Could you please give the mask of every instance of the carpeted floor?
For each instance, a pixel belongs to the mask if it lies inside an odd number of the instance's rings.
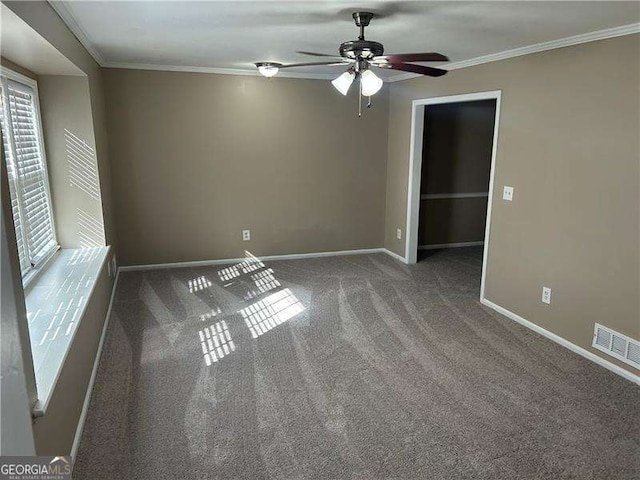
[[[121,273],[110,323],[75,469],[75,479],[510,479],[640,479],[640,388],[478,304],[481,263],[481,249],[457,249],[432,253],[417,265],[409,267],[381,254],[260,263],[255,257],[237,266],[204,267]]]

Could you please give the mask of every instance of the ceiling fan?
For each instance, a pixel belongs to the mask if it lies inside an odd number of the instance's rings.
[[[411,62],[441,62],[448,61],[447,57],[438,53],[415,53],[393,54],[384,55],[384,48],[381,43],[365,39],[364,30],[376,15],[370,12],[354,12],[352,16],[360,32],[357,40],[347,41],[341,44],[339,48],[339,55],[301,51],[297,53],[318,57],[324,57],[332,59],[321,62],[311,62],[291,64],[282,64],[274,62],[259,62],[255,64],[259,72],[266,77],[271,77],[277,74],[279,70],[298,67],[315,66],[348,66],[349,68],[331,83],[341,94],[346,95],[355,79],[359,79],[359,86],[360,106],[362,95],[369,97],[378,92],[383,85],[383,81],[372,71],[371,67],[399,70],[438,78],[448,72],[442,69],[419,65]],[[370,98],[368,106],[371,106]],[[361,115],[361,107],[358,114]]]

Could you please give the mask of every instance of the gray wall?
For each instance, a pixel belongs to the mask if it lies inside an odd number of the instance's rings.
[[[632,35],[569,47],[453,71],[440,79],[420,78],[391,84],[385,247],[404,256],[404,240],[395,240],[395,228],[406,226],[406,211],[412,100],[417,99],[502,89],[502,103],[497,154],[486,289],[487,299],[592,352],[616,363],[613,359],[590,347],[595,321],[635,338],[640,339],[640,248],[640,146],[637,138],[640,127],[640,35]],[[540,302],[542,285],[553,288],[553,303],[549,306]],[[501,201],[502,185],[515,186],[514,202]],[[618,362],[624,368],[633,368]]]
[[[375,97],[375,106],[357,118],[357,95],[345,98],[333,89],[329,81],[206,74],[105,69],[105,84],[120,260],[125,265],[243,257],[245,248],[257,255],[284,254],[383,247],[387,138],[387,96],[385,91]],[[251,229],[252,241],[242,242],[241,230]]]

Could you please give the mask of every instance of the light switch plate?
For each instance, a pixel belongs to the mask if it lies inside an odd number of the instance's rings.
[[[402,230],[399,228],[397,228],[396,236],[398,240],[402,239]]]
[[[552,293],[551,289],[547,287],[543,287],[542,290],[542,302],[546,304],[551,304],[551,293]]]
[[[504,186],[503,189],[503,200],[509,201],[513,201],[514,188],[509,186]]]

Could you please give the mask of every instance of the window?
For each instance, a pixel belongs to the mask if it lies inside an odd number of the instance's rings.
[[[2,129],[3,142],[19,258],[23,278],[49,258],[57,249],[47,173],[38,106],[37,86],[35,81],[2,68],[0,79],[0,121]]]

